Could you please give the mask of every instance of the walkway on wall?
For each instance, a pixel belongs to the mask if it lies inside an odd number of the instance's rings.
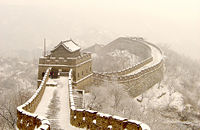
[[[50,80],[54,80],[52,81],[57,82],[57,87],[46,87],[44,94],[35,112],[36,113],[41,116],[45,117],[51,122],[49,123],[53,123],[54,124],[50,126],[53,127],[57,126],[57,129],[68,130],[80,130],[80,128],[77,128],[70,125],[70,113],[69,104],[68,85],[68,77],[61,77],[58,79],[48,79]]]
[[[128,74],[126,74],[126,76],[131,75],[133,75],[139,72],[144,69],[148,68],[158,63],[158,61],[159,63],[162,58],[162,55],[158,49],[151,45],[146,44],[151,48],[151,54],[153,58],[153,61],[136,70]]]

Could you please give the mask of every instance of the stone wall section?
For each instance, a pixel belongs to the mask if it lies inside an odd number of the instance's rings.
[[[144,40],[143,38],[133,37],[120,37],[115,40],[111,42],[107,45],[104,46],[101,51],[100,54],[102,54],[102,55],[107,52],[112,52],[119,49],[120,50],[127,50],[128,47],[129,50],[128,51],[133,54],[141,58],[141,60],[143,60],[149,58],[151,55],[152,54],[151,49],[149,46],[141,42],[141,41],[145,41]]]
[[[38,74],[38,88],[40,84],[43,77],[42,78],[42,73],[44,73],[48,67],[52,67],[52,70],[56,70],[57,71],[62,70],[62,74],[69,72],[70,69],[73,69],[74,86],[77,86],[77,88],[84,88],[85,85],[88,86],[92,83],[92,78],[91,78],[93,73],[92,70],[92,61],[91,54],[89,53],[82,53],[80,56],[76,57],[42,57],[39,59]]]
[[[20,130],[32,130],[36,129],[41,130],[50,130],[50,124],[48,120],[47,119],[36,114],[33,114],[37,107],[40,102],[45,90],[46,86],[46,82],[48,81],[49,75],[51,68],[48,68],[43,78],[39,87],[36,91],[34,95],[26,102],[17,108],[17,119],[18,117],[17,124],[17,128]]]
[[[134,96],[138,95],[162,80],[163,72],[163,59],[160,59],[159,62],[152,65],[132,75],[126,75],[152,62],[153,56],[148,58],[136,65],[130,68],[121,71],[108,73],[100,73],[96,72],[92,73],[92,63],[91,54],[84,53],[80,56],[76,57],[44,57],[40,58],[39,62],[38,81],[39,86],[35,94],[25,103],[17,108],[17,118],[18,116],[17,125],[18,129],[23,130],[28,130],[36,129],[45,130],[50,130],[50,124],[48,120],[36,114],[33,114],[37,107],[40,102],[46,87],[46,83],[49,77],[50,70],[55,70],[62,69],[63,74],[68,74],[69,71],[69,85],[70,117],[70,121],[71,125],[81,128],[86,128],[91,130],[102,129],[112,129],[119,130],[123,129],[132,130],[150,130],[149,126],[141,122],[124,118],[117,116],[101,113],[96,111],[81,109],[76,108],[74,103],[73,92],[73,88],[77,87],[81,89],[85,89],[85,87],[94,80],[94,83],[100,83],[104,81],[113,81],[113,76],[117,77],[117,81],[131,87],[127,88]],[[148,44],[157,48],[162,55],[162,51],[156,46],[150,43],[146,42]],[[41,74],[45,72],[44,76]]]
[[[70,70],[69,74],[69,78],[68,84],[69,90],[70,116],[70,124],[73,126],[81,128],[86,128],[92,130],[112,130],[110,129],[116,130],[120,130],[124,129],[131,130],[150,130],[149,126],[141,122],[133,120],[129,120],[129,119],[102,113],[95,111],[91,110],[79,109],[75,107],[73,95],[73,84],[72,86],[73,79],[72,74],[72,70]]]
[[[128,74],[140,68],[149,63],[153,61],[153,57],[152,56],[138,63],[133,66],[126,69],[115,72],[105,72],[101,73],[99,72],[93,71],[94,75],[94,77],[99,76],[107,77],[112,76],[120,76]]]
[[[154,60],[153,57],[147,59],[136,65],[132,68],[137,68],[137,69],[133,69],[133,71],[129,71],[130,69],[129,68],[124,71],[121,71],[121,73],[117,72],[109,73],[102,73],[94,72],[93,76],[93,80],[94,84],[98,85],[105,81],[109,81],[112,82],[114,76],[114,80],[127,86],[128,86],[128,90],[131,96],[135,97],[139,95],[157,83],[158,83],[162,80],[163,76],[163,66],[164,62],[162,57],[163,55],[163,53],[161,49],[155,45],[151,43],[144,41],[140,41],[142,42],[140,43],[145,42],[146,45],[152,46],[158,50],[161,56],[161,60],[160,58],[159,61],[153,64],[147,68],[142,69],[136,73],[135,73],[131,75],[125,75],[129,73],[130,73],[148,64]]]

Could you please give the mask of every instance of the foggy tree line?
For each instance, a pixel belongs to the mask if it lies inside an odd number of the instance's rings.
[[[37,68],[36,64],[29,61],[23,61],[22,59],[14,58],[5,58],[1,57],[0,60],[1,67],[0,74],[0,129],[15,129],[15,127],[17,119],[17,112],[16,108],[20,105],[24,103],[30,98],[36,89],[37,69]]]

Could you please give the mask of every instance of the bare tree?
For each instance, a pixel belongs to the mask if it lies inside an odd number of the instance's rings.
[[[0,128],[3,127],[1,128],[10,129],[15,129],[16,121],[17,121],[17,117],[16,108],[27,100],[29,99],[32,94],[30,91],[22,89],[14,91],[13,90],[7,91],[7,93],[2,97],[0,98],[3,100],[0,100],[0,120],[4,121],[3,122],[2,125],[0,122]]]

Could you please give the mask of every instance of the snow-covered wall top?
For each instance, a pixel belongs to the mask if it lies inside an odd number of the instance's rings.
[[[28,101],[21,105],[22,106],[17,107],[17,116],[18,118],[17,123],[17,127],[21,130],[30,130],[34,129],[43,130],[50,130],[50,125],[49,121],[45,118],[33,113],[37,107],[42,97],[46,87],[46,83],[49,77],[49,75],[51,68],[48,68],[46,71],[46,72],[39,87],[34,94]]]
[[[151,56],[151,48],[147,45],[140,42],[143,39],[140,39],[136,38],[138,39],[131,37],[120,37],[108,44],[103,47],[101,53],[103,54],[107,52],[112,52],[117,49],[118,50],[128,50],[130,53],[135,55],[141,58],[141,59],[145,59]]]
[[[98,85],[102,83],[103,82],[107,82],[107,81],[111,82],[116,81],[125,85],[126,87],[127,85],[127,90],[132,97],[135,97],[139,95],[147,90],[157,83],[159,83],[163,78],[164,65],[163,54],[162,50],[160,48],[153,44],[143,40],[144,39],[130,38],[129,39],[130,41],[134,41],[136,40],[142,44],[146,44],[147,45],[151,48],[151,52],[152,58],[150,59],[147,58],[147,59],[140,63],[136,65],[136,68],[130,69],[126,69],[126,71],[121,71],[121,73],[118,73],[114,72],[111,74],[94,72],[93,77],[94,84]]]
[[[140,38],[133,38],[131,37],[126,39],[130,41],[129,42],[133,41],[133,44],[137,42],[138,43],[147,45],[151,50],[151,55],[152,57],[147,58],[141,62],[132,67],[128,68],[124,70],[121,70],[117,72],[106,72],[102,73],[98,72],[94,72],[94,76],[93,74],[94,79],[107,80],[111,80],[112,78],[110,77],[114,77],[119,81],[124,82],[124,81],[139,77],[140,76],[150,71],[156,67],[160,66],[162,64],[163,60],[163,53],[161,49],[155,45],[144,40]],[[141,52],[144,53],[146,52]]]
[[[127,68],[123,70],[120,70],[116,72],[101,72],[93,71],[93,73],[97,75],[108,76],[120,76],[128,74],[140,68],[149,63],[153,61],[153,57],[152,56],[138,63],[131,67]]]
[[[150,130],[149,126],[141,122],[134,120],[130,120],[126,118],[121,117],[108,114],[106,114],[91,110],[79,109],[75,107],[74,99],[73,97],[72,78],[72,68],[69,73],[69,84],[69,89],[70,113],[70,121],[71,125],[75,126],[75,127],[91,129],[100,129],[98,128],[105,129],[135,129]]]
[[[68,58],[64,57],[41,57],[39,60],[39,65],[44,65],[48,64],[55,65],[63,65],[71,67],[74,67],[85,61],[90,60],[91,60],[91,54],[89,53],[82,53],[80,56],[76,57],[66,57]]]

